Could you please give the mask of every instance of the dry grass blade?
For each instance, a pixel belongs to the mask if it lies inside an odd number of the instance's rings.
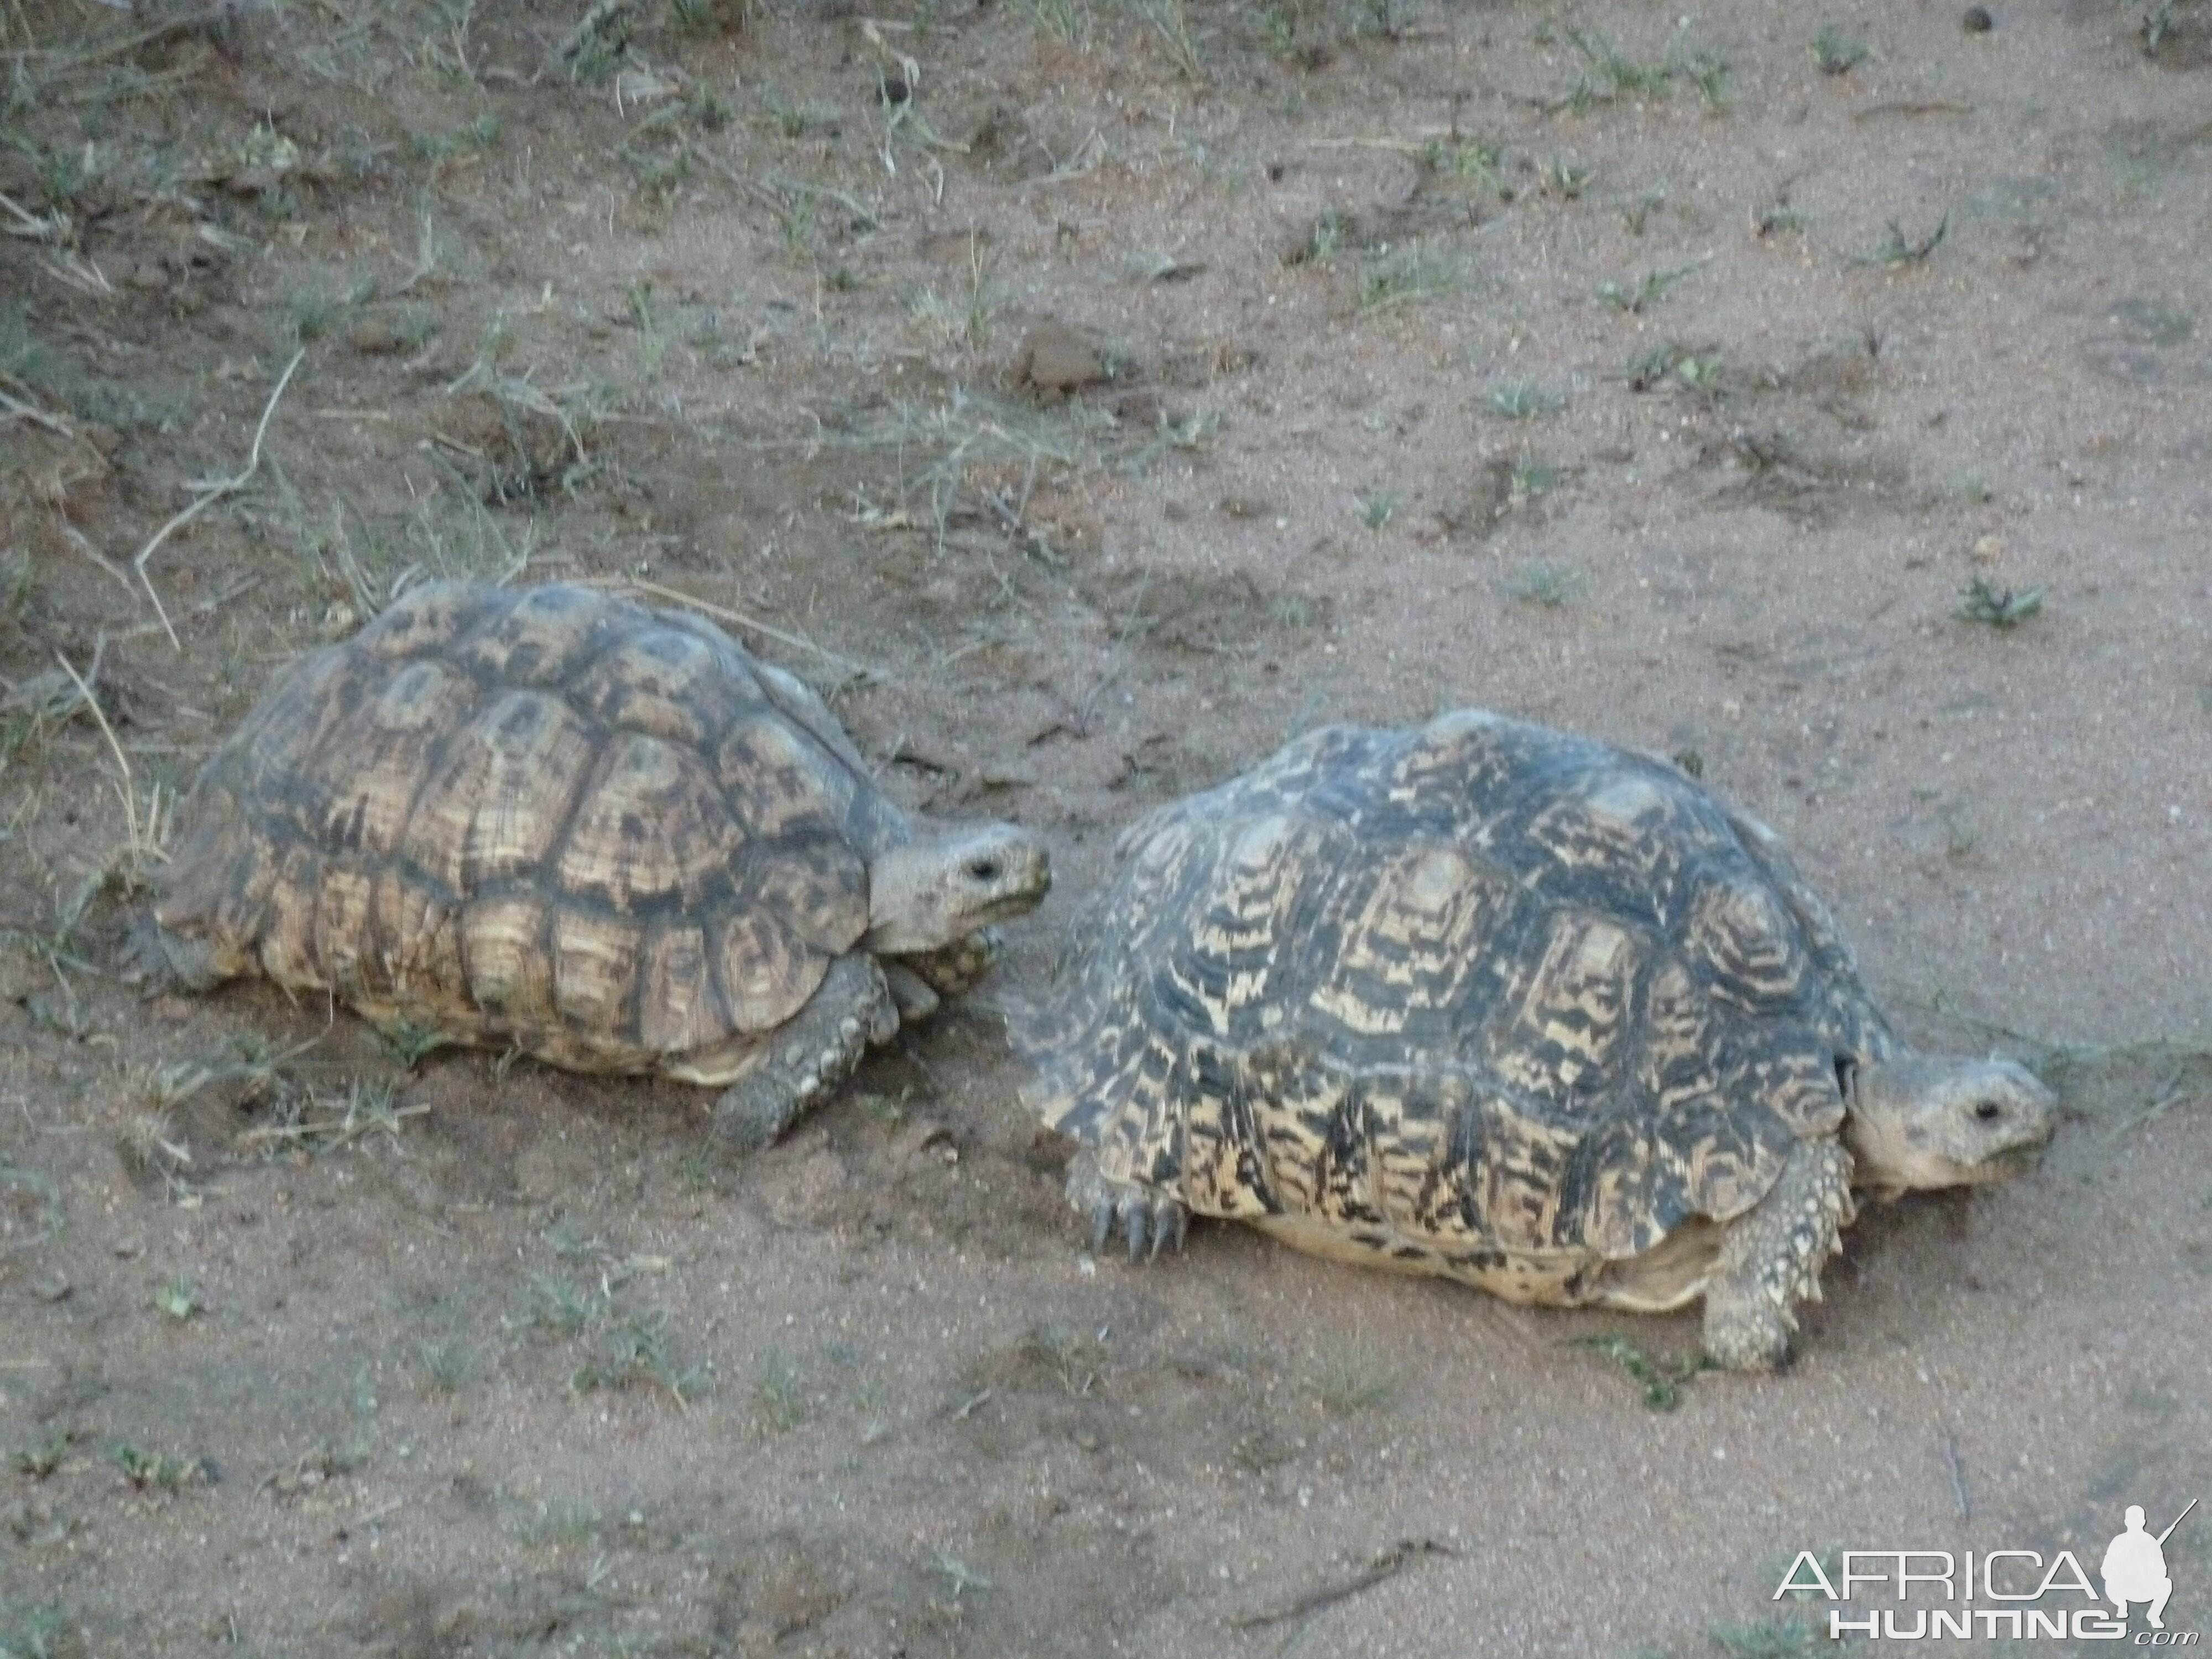
[[[246,468],[228,478],[204,482],[192,486],[204,493],[159,529],[134,557],[132,567],[155,609],[172,646],[180,652],[182,647],[165,608],[146,571],[149,560],[169,537],[217,501],[244,488],[258,472],[265,434],[276,407],[305,355],[305,348],[296,350],[272,391],[258,421]]]
[[[114,784],[125,813],[128,839],[125,852],[131,874],[148,862],[167,861],[166,844],[175,804],[174,796],[155,781],[143,802],[137,793],[135,780],[128,758],[92,690],[65,658],[57,653],[58,662],[98,723],[119,772]],[[96,647],[94,666],[97,667],[99,653]]]

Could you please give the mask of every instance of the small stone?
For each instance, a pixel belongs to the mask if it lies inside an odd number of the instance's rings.
[[[1038,391],[1064,394],[1108,378],[1098,355],[1080,334],[1061,324],[1047,323],[1032,329],[1024,339],[1017,377],[1021,382]]]
[[[1977,4],[1968,7],[1962,15],[1961,26],[1965,32],[1971,33],[1987,33],[1994,28],[1994,17],[1987,7]]]

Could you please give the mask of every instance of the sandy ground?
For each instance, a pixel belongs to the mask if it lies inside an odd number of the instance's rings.
[[[2212,1487],[2211,993],[2212,749],[2212,7],[1998,2],[1981,32],[1955,6],[1234,5],[1173,0],[642,9],[562,62],[571,18],[506,3],[115,9],[26,0],[0,19],[0,538],[5,774],[0,774],[0,1653],[1784,1655],[1826,1646],[1822,1606],[1771,1599],[1799,1550],[2075,1551],[2091,1571],[2129,1503],[2160,1525]],[[1051,840],[1060,889],[1014,936],[997,991],[1036,983],[1122,825],[1326,720],[1403,722],[1478,703],[1678,757],[1784,835],[1916,1041],[2027,1058],[2063,1091],[2064,1124],[2039,1176],[1868,1213],[1783,1376],[1694,1378],[1660,1410],[1596,1336],[1664,1364],[1695,1348],[1696,1320],[1534,1314],[1201,1226],[1178,1262],[1092,1261],[1058,1186],[1067,1149],[1024,1119],[992,989],[872,1059],[846,1092],[762,1157],[718,1160],[694,1091],[392,1050],[356,1022],[249,987],[204,1003],[137,1001],[112,975],[150,792],[180,786],[277,665],[434,574],[647,580],[747,619],[739,635],[823,689],[893,793],[932,817],[1011,817]],[[2201,1507],[2167,1542],[2174,1631],[2212,1626],[2212,1517]],[[57,662],[92,678],[129,778]],[[172,515],[252,471],[155,547]]]

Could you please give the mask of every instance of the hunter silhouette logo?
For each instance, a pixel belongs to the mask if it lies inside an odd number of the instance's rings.
[[[2193,1497],[2162,1532],[2150,1533],[2143,1507],[2131,1504],[2124,1511],[2124,1530],[2112,1538],[2100,1560],[2101,1598],[2075,1552],[1997,1549],[1958,1555],[1942,1550],[1860,1550],[1842,1552],[1838,1572],[1809,1551],[1800,1551],[1771,1598],[1811,1595],[1828,1601],[1828,1636],[1910,1641],[1952,1638],[2122,1641],[2148,1648],[2199,1647],[2201,1632],[2167,1631],[2163,1617],[2174,1588],[2164,1556],[2164,1545],[2197,1504]],[[1846,1611],[1845,1606],[1862,1597],[1894,1605]],[[2130,1633],[2130,1608],[2144,1608],[2146,1628]]]
[[[2163,1544],[2197,1502],[2193,1498],[2173,1522],[2154,1538],[2145,1531],[2145,1513],[2141,1506],[2130,1506],[2124,1511],[2124,1530],[2112,1539],[2106,1552],[2100,1571],[2107,1599],[2113,1604],[2121,1620],[2128,1620],[2130,1602],[2148,1602],[2147,1622],[2153,1631],[2164,1630],[2163,1613],[2173,1589],[2163,1558]]]

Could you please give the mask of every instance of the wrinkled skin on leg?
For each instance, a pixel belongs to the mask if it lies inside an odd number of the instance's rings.
[[[854,953],[836,960],[814,995],[795,1017],[769,1036],[764,1055],[746,1075],[723,1093],[714,1109],[715,1133],[735,1150],[748,1151],[765,1146],[781,1136],[803,1111],[823,1100],[854,1070],[869,1045],[887,1041],[898,1030],[898,1014],[883,973],[871,957]]]
[[[1774,1186],[1754,1208],[1729,1223],[1705,1295],[1705,1347],[1711,1360],[1726,1370],[1771,1370],[1788,1359],[1798,1301],[1820,1299],[1819,1273],[1828,1258],[1840,1250],[1840,1232],[1854,1214],[1850,1189],[1851,1158],[1833,1141],[1802,1141],[1791,1151]]]

